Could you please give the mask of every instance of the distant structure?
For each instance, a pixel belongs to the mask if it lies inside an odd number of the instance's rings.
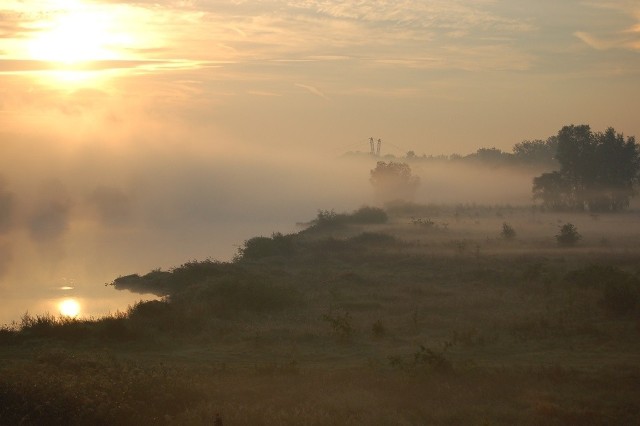
[[[379,137],[377,140],[377,145],[375,144],[373,136],[369,138],[371,152],[370,150],[371,156],[375,156],[379,158],[381,149],[382,141]]]

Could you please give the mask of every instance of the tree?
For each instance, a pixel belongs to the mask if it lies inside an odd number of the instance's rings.
[[[640,169],[640,151],[634,137],[625,138],[610,127],[604,132],[592,132],[588,125],[564,126],[558,133],[556,158],[560,164],[560,171],[545,173],[533,179],[533,199],[541,199],[545,206],[555,209],[563,209],[599,211],[618,211],[628,207],[630,199],[635,193],[634,186],[637,182]]]
[[[413,175],[410,166],[405,163],[400,163],[391,161],[387,163],[379,160],[375,169],[371,170],[370,175],[370,181],[374,188],[375,196],[378,201],[407,200],[412,200],[418,187],[420,182],[419,177]]]
[[[513,150],[513,154],[516,161],[527,164],[556,164],[556,157],[558,142],[557,136],[551,136],[546,141],[540,140],[536,140],[532,141],[526,140],[514,145]]]
[[[562,246],[575,246],[582,237],[578,232],[576,226],[571,223],[565,223],[560,229],[559,233],[555,237],[558,244]]]
[[[556,171],[545,173],[533,179],[533,196],[534,200],[541,200],[545,206],[554,210],[562,210],[572,208],[571,191],[560,172]]]

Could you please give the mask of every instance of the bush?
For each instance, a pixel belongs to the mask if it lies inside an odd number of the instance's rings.
[[[349,239],[353,242],[361,244],[368,244],[387,245],[396,243],[397,239],[393,236],[388,234],[382,233],[368,232],[364,232],[360,234]]]
[[[264,277],[248,275],[243,277],[229,277],[203,284],[187,294],[183,294],[179,301],[179,308],[189,310],[196,303],[205,305],[210,315],[217,317],[229,317],[240,312],[263,313],[279,311],[299,304],[300,300],[299,292],[294,288],[288,285],[273,283]]]
[[[294,246],[293,241],[294,235],[284,235],[280,233],[274,233],[271,238],[265,237],[254,237],[244,242],[244,246],[238,249],[236,260],[244,259],[251,260],[256,260],[268,257],[277,256],[288,256],[294,253]]]
[[[632,313],[640,303],[640,281],[636,276],[610,265],[591,265],[581,269],[569,272],[565,276],[566,281],[579,286],[597,289],[601,294],[599,301],[599,306],[609,314],[616,316],[623,316]]]
[[[560,229],[559,233],[555,236],[557,243],[561,246],[575,246],[582,237],[578,232],[576,226],[570,223],[565,223]]]
[[[639,301],[638,288],[632,286],[627,282],[622,282],[620,283],[609,283],[604,287],[600,301],[600,306],[611,315],[620,316],[627,315],[635,311]]]
[[[349,214],[347,213],[337,213],[333,210],[319,210],[316,219],[310,222],[310,229],[324,230],[340,228],[350,224],[380,224],[387,223],[389,218],[387,214],[383,209],[374,207],[364,206]]]
[[[374,207],[364,206],[357,210],[352,213],[349,218],[349,222],[357,224],[382,224],[388,222],[388,215],[383,209]]]
[[[352,318],[349,312],[345,312],[343,315],[338,314],[334,315],[328,314],[323,315],[323,320],[329,323],[331,329],[333,334],[338,340],[345,341],[350,340],[354,332],[352,322]]]
[[[502,229],[501,234],[502,238],[503,238],[507,240],[511,240],[515,238],[516,237],[516,233],[513,227],[507,223],[505,221],[502,225]]]

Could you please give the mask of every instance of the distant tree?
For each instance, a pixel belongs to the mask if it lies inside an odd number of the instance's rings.
[[[578,232],[576,226],[571,223],[565,223],[560,229],[559,233],[555,237],[558,244],[562,246],[575,246],[582,237]]]
[[[526,140],[514,145],[513,150],[514,159],[519,162],[527,164],[555,164],[558,142],[557,136],[552,136],[545,141],[541,140],[536,140],[532,141]]]
[[[640,150],[633,137],[625,138],[611,127],[602,133],[593,133],[588,125],[564,126],[558,133],[556,158],[560,164],[560,170],[536,177],[533,181],[533,199],[540,199],[545,206],[555,209],[567,208],[572,210],[609,211],[618,211],[628,207],[631,198],[635,193],[634,187],[637,182],[640,169]]]
[[[640,170],[640,150],[633,137],[629,137],[625,140],[623,135],[615,132],[614,128],[609,128],[603,133],[598,133],[594,135],[595,142],[594,155],[596,159],[594,163],[594,180],[589,195],[589,205],[592,210],[601,211],[617,211],[628,207],[630,199],[636,194],[634,187],[638,180],[638,174]]]
[[[406,163],[378,161],[375,169],[371,170],[370,175],[370,181],[374,188],[375,196],[378,201],[407,200],[412,200],[420,183],[419,177],[413,175],[410,166]]]
[[[545,173],[533,179],[533,196],[534,200],[541,200],[544,206],[556,210],[561,210],[570,209],[573,203],[571,199],[571,191],[567,183],[563,178],[560,172],[555,171],[553,172]]]
[[[470,154],[463,158],[466,160],[473,160],[490,165],[505,165],[510,163],[512,159],[513,155],[494,147],[490,148],[481,148],[476,151],[476,153]]]

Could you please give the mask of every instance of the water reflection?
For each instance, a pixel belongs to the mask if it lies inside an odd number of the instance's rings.
[[[60,315],[66,317],[73,318],[78,317],[81,311],[81,306],[77,299],[71,298],[61,300],[58,304],[58,307]]]
[[[118,312],[124,312],[131,306],[141,300],[152,300],[158,298],[153,295],[145,295],[137,294],[126,291],[116,291],[112,287],[94,286],[90,291],[74,289],[73,287],[55,287],[29,295],[3,292],[0,313],[0,325],[8,325],[14,323],[20,323],[21,318],[27,313],[32,316],[49,314],[57,317],[76,318],[98,318]]]

